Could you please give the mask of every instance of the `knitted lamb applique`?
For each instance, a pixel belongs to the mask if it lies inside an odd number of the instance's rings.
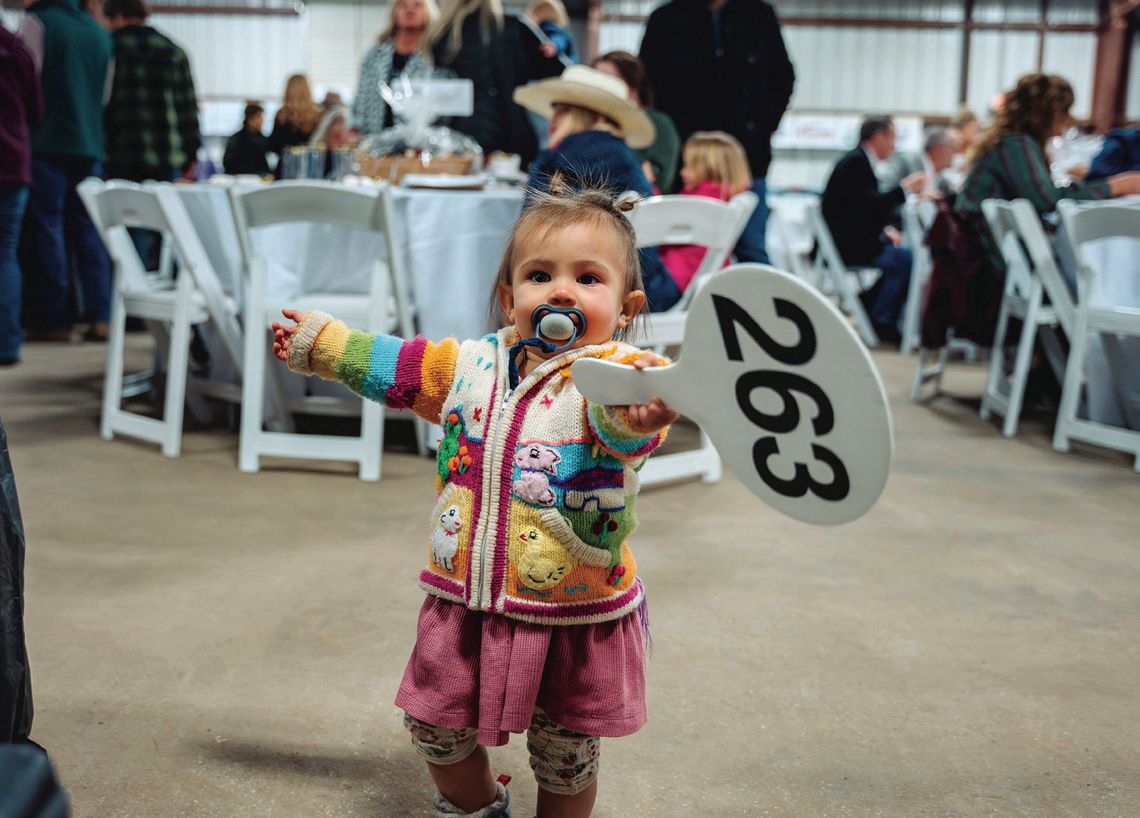
[[[431,546],[433,563],[448,571],[453,571],[453,561],[458,549],[458,533],[462,526],[459,506],[451,505],[439,516],[437,525],[431,534]]]

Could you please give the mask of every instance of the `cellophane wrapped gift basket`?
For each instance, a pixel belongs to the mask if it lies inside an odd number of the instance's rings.
[[[381,82],[381,94],[393,111],[395,126],[364,139],[356,152],[360,175],[388,181],[398,185],[406,174],[447,174],[463,176],[481,173],[484,153],[478,143],[468,136],[450,128],[432,124],[439,118],[430,94],[417,92],[413,85],[405,80],[394,88]]]

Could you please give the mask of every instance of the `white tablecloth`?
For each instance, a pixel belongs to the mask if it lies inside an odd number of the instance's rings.
[[[396,189],[393,195],[397,217],[396,243],[404,255],[421,334],[436,341],[449,336],[465,339],[481,336],[489,330],[486,304],[511,227],[522,209],[522,190],[453,191]],[[254,230],[252,236],[267,259],[270,292],[283,298],[297,292],[302,273],[310,289],[334,293],[358,293],[366,290],[372,259],[385,255],[382,241],[370,234],[330,225],[286,224]],[[226,188],[209,184],[179,186],[182,199],[211,260],[229,293],[243,294],[240,250]]]
[[[1140,430],[1140,339],[1121,336],[1115,337],[1115,350],[1106,350],[1104,340],[1097,333],[1091,333],[1086,368],[1089,419],[1105,423]],[[1091,306],[1108,305],[1140,308],[1140,236],[1133,238],[1116,238],[1090,243],[1085,246],[1086,257],[1097,273],[1093,291],[1087,294]]]

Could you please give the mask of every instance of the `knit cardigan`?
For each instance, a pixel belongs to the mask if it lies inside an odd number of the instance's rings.
[[[643,353],[619,341],[575,349],[539,364],[510,391],[507,378],[507,349],[518,337],[513,327],[462,344],[451,338],[437,343],[418,337],[411,340],[353,330],[323,312],[309,312],[292,340],[288,363],[292,370],[344,383],[361,396],[411,411],[445,429],[437,455],[436,500],[429,522],[430,557],[418,580],[428,593],[484,611],[531,622],[554,625],[586,624],[616,619],[638,607],[644,593],[627,540],[637,524],[633,503],[638,489],[637,470],[665,437],[665,430],[646,437],[630,428],[626,407],[609,407],[587,401],[576,389],[569,373],[572,360],[586,356],[627,362]]]

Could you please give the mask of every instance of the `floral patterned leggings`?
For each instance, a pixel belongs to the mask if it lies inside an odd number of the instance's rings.
[[[600,738],[569,731],[550,720],[541,708],[536,708],[527,735],[527,745],[530,756],[530,764],[539,787],[558,794],[573,795],[587,788],[597,778],[599,762]],[[477,747],[477,728],[446,728],[432,725],[405,714],[404,725],[410,732],[413,745],[423,758],[430,763],[442,766],[458,763],[468,757]]]

